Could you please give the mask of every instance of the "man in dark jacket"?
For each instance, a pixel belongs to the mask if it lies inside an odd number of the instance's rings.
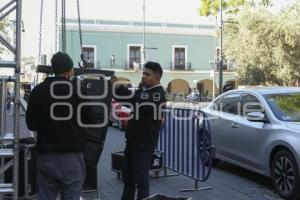
[[[85,166],[83,156],[83,151],[85,147],[85,138],[83,129],[79,124],[77,117],[77,110],[78,106],[83,100],[78,97],[76,86],[70,81],[70,77],[74,75],[73,62],[67,53],[58,52],[52,56],[51,63],[55,77],[49,77],[35,87],[30,95],[28,102],[28,106],[26,114],[26,122],[29,129],[37,132],[37,149],[38,153],[37,157],[38,161],[37,167],[38,175],[38,200],[55,200],[60,193],[62,200],[79,200],[83,183],[85,178]],[[92,112],[83,112],[82,118],[93,118]]]
[[[162,114],[162,110],[166,101],[165,96],[165,92],[163,88],[160,84],[160,80],[162,76],[163,72],[160,64],[153,62],[147,62],[144,67],[141,82],[143,86],[133,93],[127,88],[121,85],[115,89],[114,98],[121,102],[125,102],[129,103],[132,110],[131,118],[128,123],[128,127],[125,134],[126,134],[125,161],[122,174],[124,183],[124,188],[122,196],[122,200],[134,200],[136,186],[138,191],[137,198],[139,200],[143,199],[149,196],[149,173],[148,171],[151,163],[151,159],[158,141],[161,124]]]

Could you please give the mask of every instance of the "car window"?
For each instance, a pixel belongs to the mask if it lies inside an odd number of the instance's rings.
[[[261,103],[257,97],[251,94],[246,94],[242,96],[241,101],[241,116],[245,116],[250,112],[264,112],[264,111],[263,107]]]
[[[265,97],[270,107],[275,115],[279,120],[291,122],[300,122],[300,93],[287,93],[283,94],[275,94],[265,95]]]
[[[237,115],[238,113],[238,109],[239,101],[241,94],[239,93],[230,93],[232,94],[225,95],[221,100],[219,106],[219,110],[223,112],[229,113]]]
[[[219,98],[215,99],[213,103],[210,107],[210,109],[215,110],[219,110],[220,97],[217,97]]]

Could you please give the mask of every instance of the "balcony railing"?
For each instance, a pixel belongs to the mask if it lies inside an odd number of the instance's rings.
[[[190,71],[194,70],[192,68],[192,63],[190,62],[188,62],[182,65],[177,65],[173,63],[175,62],[170,62],[170,70],[179,71]]]
[[[224,60],[223,63],[223,70],[226,71],[235,71],[234,63],[232,62],[230,62],[226,60]],[[210,61],[209,63],[211,67],[211,69],[215,69],[215,71],[218,71],[220,68],[220,61]]]

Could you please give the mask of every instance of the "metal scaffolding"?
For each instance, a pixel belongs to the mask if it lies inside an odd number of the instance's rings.
[[[10,51],[15,55],[13,62],[5,61],[0,61],[0,68],[14,68],[14,76],[0,76],[1,92],[1,100],[0,109],[1,113],[0,118],[0,154],[1,160],[0,173],[4,173],[6,171],[10,168],[13,168],[12,173],[12,183],[0,183],[0,193],[11,193],[13,200],[18,200],[18,193],[19,151],[19,138],[20,106],[20,80],[21,58],[21,35],[22,29],[21,16],[22,0],[12,0],[2,7],[0,9],[0,20],[2,20],[7,16],[14,11],[16,18],[15,20],[16,24],[14,34],[15,32],[15,45],[13,45],[2,36],[0,34],[0,42]],[[13,101],[14,105],[13,122],[13,133],[6,133],[6,120],[7,90],[6,86],[7,82],[14,82],[14,92]]]

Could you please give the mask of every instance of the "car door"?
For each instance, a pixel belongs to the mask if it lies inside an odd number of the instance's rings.
[[[212,135],[212,143],[216,148],[216,154],[217,158],[228,157],[234,153],[231,148],[231,142],[233,134],[232,133],[233,128],[232,127],[233,120],[237,117],[238,111],[238,104],[241,94],[241,93],[232,92],[225,95],[219,101],[214,103],[211,109],[210,115],[210,119]]]
[[[252,112],[264,112],[264,108],[258,97],[253,94],[249,93],[242,94],[240,105],[241,105],[240,114],[236,120],[233,124],[234,128],[232,139],[231,147],[233,152],[235,152],[235,156],[234,159],[240,163],[251,167],[259,170],[263,170],[263,162],[261,162],[263,154],[262,150],[265,143],[269,128],[270,125],[268,123],[260,122],[256,122],[248,121],[246,117],[247,113]]]

